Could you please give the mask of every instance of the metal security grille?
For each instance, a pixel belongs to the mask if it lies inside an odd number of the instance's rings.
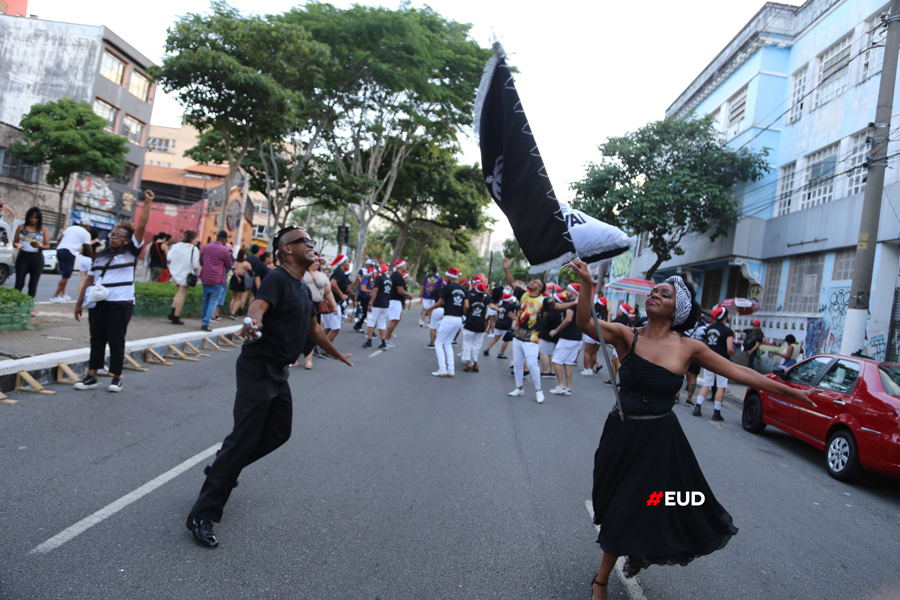
[[[885,361],[891,363],[896,364],[900,363],[900,289],[895,290],[888,342],[886,352]]]

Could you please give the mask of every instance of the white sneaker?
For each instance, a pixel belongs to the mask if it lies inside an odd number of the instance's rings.
[[[64,302],[63,298],[59,296],[54,296],[50,298],[50,301],[56,303]]]
[[[572,394],[571,389],[567,388],[564,388],[563,395],[567,396],[571,396]]]
[[[110,392],[119,392],[123,389],[123,385],[121,377],[114,377],[111,382],[107,389]]]
[[[591,369],[583,369],[580,374],[583,376],[593,376],[594,374],[593,370]]]
[[[387,348],[393,348],[397,347],[392,343],[388,341],[385,341],[385,346],[386,344]]]
[[[64,294],[61,301],[64,302],[70,302],[72,301],[71,297],[66,294]]]
[[[448,371],[444,370],[439,370],[431,373],[433,374],[431,375],[438,377],[447,377],[448,375]]]
[[[507,396],[513,397],[517,397],[524,396],[524,390],[518,388],[507,394],[509,395]]]
[[[557,395],[561,395],[565,392],[565,388],[558,386],[555,387],[549,391],[549,393]]]
[[[536,394],[536,402],[540,404],[544,402],[544,395],[542,391],[537,389]]]

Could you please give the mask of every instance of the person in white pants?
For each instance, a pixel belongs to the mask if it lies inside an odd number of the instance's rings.
[[[441,294],[435,305],[426,311],[432,314],[436,309],[443,308],[444,312],[435,340],[435,348],[439,370],[431,374],[438,377],[455,377],[455,360],[452,343],[462,327],[462,317],[468,309],[468,303],[467,294],[460,284],[456,282],[459,276],[459,269],[451,268],[446,272],[447,282],[442,289]]]
[[[528,283],[527,289],[519,286],[509,270],[509,261],[504,257],[503,264],[506,279],[520,305],[516,319],[513,343],[513,364],[516,389],[507,395],[512,396],[524,396],[523,384],[524,374],[524,366],[527,362],[536,390],[536,400],[539,404],[544,401],[538,360],[539,348],[539,336],[546,312],[553,310],[564,310],[576,304],[575,302],[559,303],[543,296],[546,285],[541,279],[535,279]]]
[[[431,309],[429,321],[429,325],[430,343],[425,347],[432,349],[435,347],[436,338],[444,313],[443,307],[434,308],[428,307]],[[428,318],[428,314],[426,312],[426,318]]]

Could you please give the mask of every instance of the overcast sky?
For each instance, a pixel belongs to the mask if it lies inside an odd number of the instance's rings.
[[[568,185],[584,176],[585,165],[600,158],[597,146],[610,136],[618,136],[664,116],[665,110],[764,5],[762,0],[705,0],[629,2],[602,0],[536,2],[481,0],[413,0],[415,6],[429,5],[446,17],[473,25],[471,32],[477,42],[488,48],[495,34],[503,44],[511,62],[520,70],[515,82],[558,198],[565,200],[573,197]],[[167,28],[182,14],[208,12],[208,0],[157,0],[148,4],[130,4],[115,0],[92,0],[88,3],[65,0],[29,0],[29,12],[42,19],[107,26],[153,61],[161,60]],[[157,94],[151,124],[178,127],[181,109],[172,98]],[[232,4],[244,12],[282,12],[300,3],[288,0],[232,0]],[[463,144],[464,162],[480,162],[477,146],[471,141]],[[499,220],[496,237],[506,238],[511,232],[501,212],[495,206],[492,214]],[[353,2],[338,0],[331,3],[342,7],[355,3],[397,7],[399,2]],[[800,4],[800,0],[786,0],[790,4]]]

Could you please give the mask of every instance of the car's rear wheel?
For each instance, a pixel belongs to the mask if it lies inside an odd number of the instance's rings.
[[[4,264],[0,264],[0,285],[4,284],[10,274],[10,270],[8,266]]]
[[[852,482],[859,478],[862,472],[858,456],[858,448],[854,437],[850,431],[841,429],[834,432],[830,437],[826,446],[826,465],[829,475],[836,479],[846,482]]]
[[[744,404],[742,418],[742,427],[747,431],[753,433],[760,433],[765,429],[766,425],[762,419],[762,408],[760,396],[756,394],[751,394],[746,400]]]

